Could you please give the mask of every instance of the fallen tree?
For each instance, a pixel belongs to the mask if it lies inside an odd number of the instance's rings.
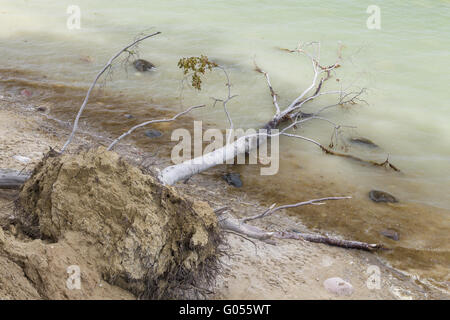
[[[228,136],[226,145],[200,157],[167,167],[160,171],[157,177],[158,181],[151,180],[152,189],[165,190],[153,192],[153,201],[166,201],[163,196],[175,194],[170,186],[215,166],[226,163],[240,155],[249,153],[276,136],[285,136],[307,141],[315,145],[327,154],[345,157],[374,164],[380,166],[387,166],[397,171],[398,169],[387,160],[382,163],[364,160],[355,156],[334,151],[332,142],[328,147],[311,138],[295,133],[296,129],[311,121],[324,121],[333,127],[333,137],[337,137],[339,129],[343,127],[324,116],[325,111],[340,106],[362,102],[362,96],[364,89],[348,92],[344,90],[324,91],[325,83],[332,78],[336,71],[341,65],[341,57],[340,52],[336,62],[327,66],[320,63],[320,43],[306,43],[289,52],[305,55],[310,60],[313,71],[313,77],[309,86],[301,92],[285,107],[280,106],[277,95],[271,83],[269,74],[255,63],[255,70],[265,77],[275,111],[273,117],[260,127],[266,131],[240,137],[232,142]],[[291,230],[279,231],[267,231],[249,224],[250,221],[264,218],[278,211],[306,205],[321,205],[326,201],[351,199],[351,196],[334,196],[275,207],[275,204],[263,212],[253,216],[237,219],[228,208],[216,208],[217,224],[224,230],[237,233],[243,236],[271,243],[276,239],[291,239],[322,243],[334,246],[372,251],[381,247],[381,245],[340,239],[317,234],[303,233]],[[34,169],[31,182],[27,183],[30,176],[15,171],[0,175],[0,188],[8,188],[19,189],[25,182],[28,186],[22,189],[20,196],[28,214],[41,219],[48,219],[48,215],[58,211],[47,211],[37,206],[38,202],[36,197],[44,196],[51,200],[53,178],[48,178],[46,174],[55,170],[61,170],[48,165],[48,156],[43,162]],[[137,39],[122,49],[112,57],[98,74],[90,87],[74,121],[73,128],[67,140],[59,152],[52,152],[51,161],[59,165],[61,156],[69,163],[70,155],[64,154],[77,132],[79,119],[87,105],[93,89],[100,78],[111,67],[113,62],[122,54],[134,55],[131,48],[140,42],[158,34],[158,32]],[[136,129],[156,123],[173,121],[195,109],[206,106],[198,105],[189,108],[171,117],[146,121],[133,127],[112,141],[106,150],[100,152],[104,158],[107,152],[115,154],[112,150],[121,140],[133,133]],[[224,99],[214,98],[214,104],[221,102],[231,129],[234,129],[233,121],[227,109],[227,103],[237,95],[232,95],[230,79],[225,68],[207,60],[203,56],[199,59],[211,69],[220,69],[226,77],[227,95]],[[302,111],[303,106],[326,95],[337,97],[337,103],[323,106],[313,113],[306,113]],[[37,235],[55,238],[59,236],[58,229],[47,229],[38,223],[35,231]],[[150,283],[154,284],[155,279],[142,275],[139,285],[143,288]],[[193,234],[187,234],[183,231],[179,234],[188,249]],[[48,194],[44,194],[36,188],[40,181],[47,181],[49,185],[47,190]],[[214,232],[213,239],[204,245],[210,250],[210,243],[219,243]],[[185,262],[186,257],[185,253],[180,253],[180,259],[173,265]],[[178,278],[177,272],[183,273],[188,271],[171,269],[173,277]],[[78,179],[77,175],[68,174],[71,178],[64,181],[69,184],[72,179]],[[195,267],[196,278],[204,272]],[[153,296],[143,289],[137,289],[141,294],[144,290],[147,297]],[[85,225],[79,225],[77,231],[85,231]],[[94,176],[89,176],[90,182],[99,180]],[[177,214],[183,215],[183,208],[178,208]],[[202,261],[209,261],[210,257],[207,253]],[[95,153],[89,156],[93,159],[99,159]],[[130,272],[124,270],[124,278]],[[70,166],[66,165],[66,170],[71,171]],[[159,279],[164,282],[169,278],[163,278]],[[311,54],[307,49],[311,49],[315,52]],[[200,78],[195,78],[197,86]],[[182,201],[190,206],[190,201]],[[42,211],[33,213],[36,208]],[[184,223],[183,219],[175,221]],[[196,210],[192,216],[198,215]],[[53,216],[51,220],[59,220]],[[218,252],[213,251],[211,257]],[[196,285],[194,280],[190,285]],[[96,210],[93,206],[89,210]],[[75,228],[70,221],[71,228]],[[161,187],[155,187],[159,183]],[[37,221],[32,219],[33,224]],[[101,234],[97,229],[96,233]]]

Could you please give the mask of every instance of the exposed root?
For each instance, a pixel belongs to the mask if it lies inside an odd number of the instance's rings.
[[[33,237],[58,242],[69,233],[77,233],[77,237],[90,245],[90,253],[94,255],[100,271],[106,281],[131,292],[139,298],[147,299],[199,298],[207,291],[198,289],[211,287],[220,268],[220,262],[222,237],[214,212],[207,203],[193,200],[179,193],[174,189],[160,184],[152,177],[144,174],[137,168],[127,163],[115,153],[101,148],[84,151],[76,154],[47,154],[36,167],[31,177],[22,188],[17,204],[16,216],[23,230]]]

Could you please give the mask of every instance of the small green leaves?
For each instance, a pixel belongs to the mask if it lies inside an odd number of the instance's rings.
[[[201,90],[201,85],[202,81],[200,75],[201,74],[205,74],[206,70],[211,71],[213,68],[219,66],[215,63],[210,61],[207,56],[202,55],[198,57],[181,58],[178,63],[178,68],[183,69],[184,75],[188,74],[189,70],[193,72],[192,79],[192,86],[198,90]]]

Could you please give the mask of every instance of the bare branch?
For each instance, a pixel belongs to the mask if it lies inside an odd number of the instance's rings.
[[[366,104],[368,104],[365,100],[358,98],[365,93],[366,89],[367,88],[363,88],[358,92],[351,92],[349,93],[341,92],[341,96],[338,102],[338,103],[326,106],[322,108],[313,115],[317,115],[331,108],[339,106],[342,106],[346,104],[355,104],[358,102],[362,102]]]
[[[371,244],[363,242],[358,241],[346,240],[315,234],[295,232],[275,232],[273,236],[274,238],[283,239],[294,239],[298,240],[302,239],[309,242],[321,243],[326,244],[331,246],[335,246],[350,249],[358,249],[368,251],[374,251],[383,247],[379,244]]]
[[[189,112],[194,109],[198,108],[205,107],[205,105],[201,105],[197,106],[193,106],[177,114],[171,118],[166,119],[150,120],[137,125],[131,128],[113,141],[108,147],[107,150],[111,150],[118,142],[130,134],[137,129],[145,126],[151,124],[165,122],[170,122],[175,120],[179,117]]]
[[[371,244],[363,242],[347,240],[315,234],[303,233],[296,231],[275,231],[271,232],[245,223],[248,218],[241,219],[237,219],[225,211],[229,208],[223,207],[215,210],[216,214],[219,215],[218,220],[219,225],[222,229],[231,231],[235,233],[244,235],[251,238],[274,244],[273,239],[287,239],[304,240],[310,242],[321,243],[333,246],[352,249],[356,249],[372,251],[383,247],[378,244]],[[331,197],[329,198],[317,199],[290,205],[281,206],[274,209],[274,204],[262,214],[249,218],[252,219],[262,218],[275,211],[287,208],[309,204],[324,204],[320,201],[345,199],[350,197]]]
[[[269,74],[263,70],[257,65],[255,61],[254,60],[255,70],[258,72],[264,74],[265,77],[268,84],[269,89],[273,100],[273,105],[275,106],[276,110],[276,116],[278,116],[281,112],[277,99],[277,95],[274,90],[271,84]]]
[[[123,53],[128,51],[128,49],[132,47],[138,43],[148,38],[152,37],[161,33],[162,32],[155,32],[155,33],[145,36],[135,40],[130,44],[123,48],[117,53],[113,56],[110,59],[100,72],[99,72],[91,85],[75,119],[72,131],[68,139],[64,145],[61,149],[61,153],[63,153],[67,147],[71,142],[78,128],[78,123],[81,116],[87,104],[90,95],[97,82],[104,72],[108,70],[111,66],[115,59],[116,59]]]
[[[260,214],[245,218],[242,219],[242,222],[246,222],[257,219],[263,218],[268,216],[279,210],[297,207],[305,205],[319,204],[317,203],[323,204],[323,201],[336,200],[350,199],[353,197],[349,196],[345,196],[343,197],[329,197],[311,200],[297,203],[293,204],[284,205],[274,208],[273,209],[274,205],[273,205],[268,209],[262,213]]]
[[[212,97],[211,97],[214,101],[214,105],[212,106],[215,106],[217,102],[221,102],[230,125],[230,132],[227,138],[227,143],[231,142],[232,133],[234,129],[234,125],[230,115],[227,108],[227,103],[234,98],[238,96],[239,95],[231,95],[231,84],[229,76],[225,68],[221,66],[217,65],[214,67],[222,70],[227,80],[227,81],[226,85],[228,89],[228,93],[226,98],[224,99],[220,99]]]

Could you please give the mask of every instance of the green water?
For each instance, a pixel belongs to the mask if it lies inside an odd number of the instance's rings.
[[[200,93],[188,89],[181,91],[182,74],[176,65],[180,57],[204,54],[225,66],[230,74],[233,94],[240,95],[228,104],[236,127],[258,127],[272,116],[273,108],[265,79],[254,71],[254,60],[269,74],[282,106],[287,105],[312,82],[311,63],[303,56],[286,53],[278,48],[295,48],[299,42],[320,41],[323,65],[335,63],[338,45],[344,45],[342,67],[338,71],[339,83],[334,80],[327,83],[327,90],[345,87],[369,89],[364,97],[369,105],[361,104],[345,110],[333,109],[325,115],[339,123],[357,127],[343,131],[342,140],[355,135],[372,139],[381,148],[373,150],[349,144],[347,151],[367,159],[384,161],[388,155],[391,162],[401,169],[404,174],[395,174],[325,156],[315,147],[306,143],[282,138],[282,151],[289,154],[289,160],[282,161],[285,171],[291,172],[300,164],[308,169],[308,173],[326,176],[333,180],[351,184],[363,194],[373,188],[392,192],[403,201],[450,210],[450,102],[448,56],[450,48],[450,1],[290,1],[286,0],[272,1],[76,1],[81,10],[81,30],[67,30],[67,8],[73,1],[0,1],[0,68],[10,89],[15,80],[20,86],[41,81],[51,85],[87,88],[98,70],[111,55],[141,32],[162,31],[160,35],[140,45],[140,55],[157,65],[157,71],[142,75],[131,69],[117,68],[107,88],[112,92],[121,91],[122,98],[130,103],[104,109],[104,114],[140,113],[131,106],[146,104],[153,108],[176,110],[194,104],[211,103],[210,96],[223,97],[226,93],[225,80],[220,72],[209,74]],[[328,145],[333,130],[323,122],[301,128],[302,134]],[[214,123],[223,128],[228,126],[222,109],[209,107],[206,111],[195,111],[194,116]],[[444,249],[448,244],[449,215],[432,222],[445,228],[437,233],[431,229],[427,237],[438,237]],[[381,11],[381,29],[369,30],[365,24],[370,14],[365,11],[369,5],[378,5]],[[325,97],[305,107],[307,113],[336,100],[331,97]],[[283,185],[295,184],[293,175],[282,173]],[[82,96],[75,96],[76,104]],[[101,106],[90,106],[102,111]],[[110,122],[117,127],[120,122]]]

